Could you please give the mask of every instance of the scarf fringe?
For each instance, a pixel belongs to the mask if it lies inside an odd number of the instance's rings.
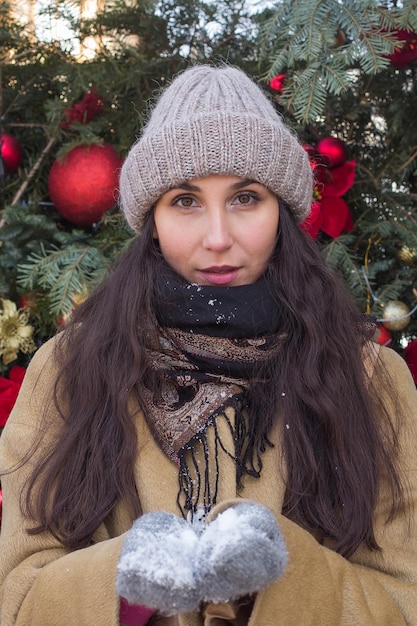
[[[202,505],[206,515],[217,502],[219,481],[219,453],[223,453],[233,460],[236,466],[236,481],[238,492],[242,487],[242,478],[245,473],[259,479],[262,468],[261,452],[265,451],[265,444],[272,445],[265,436],[259,450],[255,450],[253,436],[248,408],[244,394],[239,394],[230,399],[211,416],[204,428],[197,432],[178,453],[179,475],[179,489],[177,497],[177,504],[184,518],[190,513],[192,518],[198,507]],[[233,438],[234,450],[227,449],[219,433],[219,419],[225,421]],[[230,407],[234,412],[234,425],[230,420],[225,411]],[[210,452],[209,439],[210,430],[213,434],[213,450]]]

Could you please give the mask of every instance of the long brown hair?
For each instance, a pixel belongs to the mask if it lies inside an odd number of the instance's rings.
[[[366,337],[362,317],[346,291],[325,263],[317,245],[296,224],[291,212],[282,204],[275,252],[267,270],[272,290],[282,314],[283,348],[278,358],[267,366],[269,383],[260,392],[254,382],[251,391],[257,426],[256,436],[264,437],[275,420],[284,414],[287,424],[283,444],[287,467],[287,480],[284,513],[305,528],[320,532],[334,540],[335,549],[344,555],[350,555],[362,541],[372,549],[377,549],[373,526],[374,513],[382,480],[386,480],[391,493],[393,515],[402,506],[404,495],[395,460],[397,441],[394,427],[385,408],[381,406],[365,379],[361,350]],[[56,352],[59,368],[52,401],[62,418],[62,434],[59,442],[32,472],[25,498],[26,510],[39,524],[29,532],[49,531],[71,550],[88,545],[95,530],[120,499],[128,501],[133,518],[140,513],[133,472],[137,452],[136,433],[129,400],[133,394],[141,407],[143,385],[155,385],[146,359],[145,348],[157,332],[152,306],[155,283],[162,257],[152,237],[153,219],[150,213],[142,233],[111,274],[90,298],[77,309],[67,327],[58,339]]]

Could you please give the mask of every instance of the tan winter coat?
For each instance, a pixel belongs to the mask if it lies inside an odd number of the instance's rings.
[[[400,433],[402,467],[409,481],[409,509],[389,523],[385,523],[390,502],[382,489],[375,519],[377,541],[383,550],[373,552],[362,546],[350,560],[346,560],[281,514],[285,488],[279,442],[280,432],[278,426],[271,438],[276,445],[266,451],[261,479],[246,477],[243,497],[258,501],[272,509],[283,533],[289,551],[289,562],[284,576],[257,597],[249,626],[338,626],[382,626],[417,625],[417,393],[408,369],[401,358],[391,350],[382,348],[372,376],[378,376],[381,361],[388,368],[399,390],[399,406],[393,406],[390,397],[384,397],[394,416],[397,408],[403,420]],[[2,478],[4,504],[0,548],[0,626],[117,626],[119,602],[115,592],[116,569],[124,534],[132,523],[122,502],[96,531],[94,546],[69,553],[49,535],[30,536],[24,531],[30,524],[20,514],[19,499],[30,468],[29,463]],[[0,468],[9,468],[18,462],[33,440],[39,427],[40,418],[54,375],[50,341],[36,353],[29,368],[15,408],[0,439]],[[136,467],[136,483],[142,511],[167,510],[176,514],[177,468],[155,443],[142,416],[137,413],[139,452]],[[237,496],[235,486],[235,467],[232,460],[223,458],[220,475],[219,500],[221,509]],[[58,420],[52,415],[43,435],[42,444],[33,457],[42,455],[42,445],[53,440]],[[195,614],[180,616],[180,626],[203,626],[202,616]],[[230,433],[225,429],[222,434],[231,449]],[[382,397],[387,396],[382,382],[378,389]]]

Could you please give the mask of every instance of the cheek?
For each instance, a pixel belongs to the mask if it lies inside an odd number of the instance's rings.
[[[268,215],[259,225],[259,223],[252,229],[249,238],[247,235],[247,245],[252,254],[260,258],[266,258],[268,260],[275,247],[277,237],[278,225],[278,218],[276,214]]]
[[[276,238],[270,239],[272,238],[258,237],[260,238],[253,239],[251,247],[246,249],[250,255],[252,262],[255,267],[260,267],[261,270],[266,267],[272,255],[275,248]]]
[[[174,225],[169,228],[164,228],[157,230],[157,237],[159,241],[159,246],[163,256],[168,263],[177,268],[179,264],[183,263],[187,256],[190,244],[189,238],[183,228],[176,228]]]
[[[180,247],[185,244],[188,238],[187,234],[189,230],[186,220],[180,219],[173,214],[172,210],[167,209],[165,206],[160,207],[156,206],[154,214],[154,237],[159,241],[161,248],[169,249],[170,248]]]
[[[156,212],[155,216],[154,237],[159,241],[160,247],[166,249],[170,247],[170,245],[178,239],[178,233],[176,227],[175,220],[167,219],[165,215],[161,212]]]

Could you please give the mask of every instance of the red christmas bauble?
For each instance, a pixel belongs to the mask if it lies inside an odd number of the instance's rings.
[[[322,139],[317,143],[316,148],[317,152],[326,158],[330,168],[335,168],[344,164],[347,159],[347,151],[344,142],[337,138],[329,136]]]
[[[374,341],[381,345],[386,346],[387,346],[391,343],[392,339],[392,337],[390,331],[381,324],[377,324],[376,327],[374,337]]]
[[[23,154],[22,148],[16,138],[9,133],[1,132],[0,135],[0,155],[3,161],[6,174],[12,174],[19,167]]]
[[[117,187],[122,160],[111,145],[107,144],[101,145],[95,144],[90,146],[77,146],[70,151],[61,162],[56,160],[52,166],[48,179],[48,187],[51,200],[62,217],[79,226],[88,227],[98,221],[102,215],[114,205],[117,199]]]

